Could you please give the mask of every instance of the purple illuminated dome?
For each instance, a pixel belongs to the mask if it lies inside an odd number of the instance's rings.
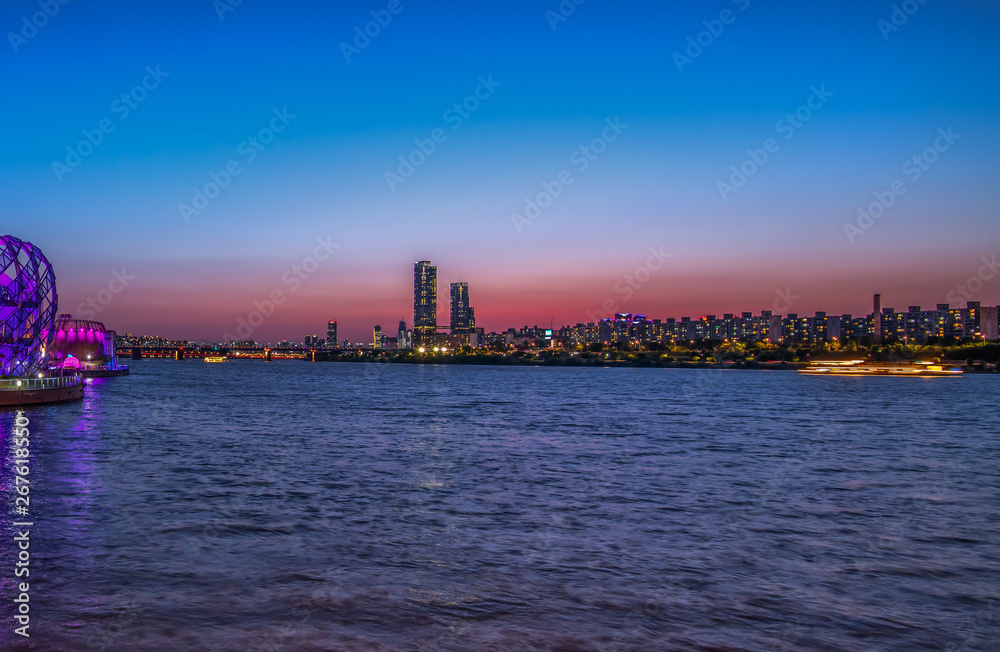
[[[50,349],[50,364],[57,367],[70,368],[79,368],[81,364],[87,367],[98,366],[105,363],[107,357],[113,356],[113,344],[108,340],[114,337],[106,329],[103,323],[88,320],[74,319],[70,314],[59,315],[55,328],[55,337]]]
[[[39,249],[28,243],[8,235],[0,237],[0,375],[21,377],[34,376],[46,369],[47,350],[51,341],[57,310],[57,297],[54,270]]]

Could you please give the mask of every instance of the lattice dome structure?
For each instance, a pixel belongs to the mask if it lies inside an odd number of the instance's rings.
[[[0,376],[29,377],[45,371],[48,347],[54,334],[54,326],[57,313],[57,297],[54,271],[42,252],[31,244],[8,235],[0,237]]]

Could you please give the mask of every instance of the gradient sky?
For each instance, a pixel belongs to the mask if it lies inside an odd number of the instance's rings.
[[[447,281],[467,280],[479,324],[487,329],[590,321],[609,300],[619,310],[666,318],[751,310],[868,312],[872,292],[881,291],[886,306],[936,305],[1000,252],[1000,122],[1000,5],[992,1],[927,2],[886,38],[878,21],[891,21],[893,2],[765,3],[753,0],[675,3],[586,0],[553,29],[549,20],[559,1],[454,3],[400,0],[401,11],[348,63],[340,47],[390,2],[242,2],[221,18],[213,1],[68,3],[30,38],[11,44],[39,3],[13,0],[0,7],[3,154],[0,158],[0,231],[37,243],[56,267],[62,312],[78,313],[89,297],[114,297],[97,315],[110,329],[217,341],[275,289],[287,298],[252,336],[262,342],[322,333],[327,319],[338,318],[342,338],[370,341],[372,324],[412,323],[412,262],[427,259],[438,265],[443,298]],[[185,222],[178,208],[232,159],[242,170],[200,214]],[[439,127],[448,137],[408,179],[390,191],[384,174]],[[510,218],[566,169],[576,180],[519,234]],[[852,243],[843,227],[899,178],[907,190]],[[779,149],[725,202],[717,186],[771,137]],[[629,127],[581,173],[569,157],[603,133],[606,119],[618,116]],[[115,129],[61,180],[52,167],[106,118]],[[284,107],[296,117],[249,163],[238,148]],[[294,291],[281,277],[311,254],[322,237],[341,246]],[[960,137],[915,181],[902,168],[949,127]],[[124,119],[112,104],[143,79],[148,65],[169,74]],[[456,130],[444,112],[476,91],[481,75],[501,84]],[[814,86],[833,94],[788,140],[775,126],[809,99]],[[726,9],[735,19],[679,72],[674,59]],[[650,246],[673,256],[628,296],[620,282],[647,263]],[[973,297],[991,305],[1000,302],[999,273]],[[101,293],[122,269],[134,278],[117,294]]]

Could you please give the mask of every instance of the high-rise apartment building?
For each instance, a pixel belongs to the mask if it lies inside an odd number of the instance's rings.
[[[414,265],[414,344],[431,340],[437,328],[437,268],[428,261],[418,261]]]
[[[872,342],[879,345],[882,341],[882,319],[881,296],[880,294],[875,294],[873,298],[873,311],[872,334]]]
[[[455,282],[450,285],[450,308],[451,312],[450,329],[452,334],[465,334],[474,333],[476,329],[474,310],[469,304],[469,297],[468,282]]]

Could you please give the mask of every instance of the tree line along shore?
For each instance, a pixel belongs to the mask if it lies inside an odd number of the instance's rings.
[[[1000,358],[1000,343],[970,343],[951,346],[894,344],[865,346],[853,344],[845,346],[825,344],[781,345],[725,343],[717,345],[703,344],[679,345],[591,345],[578,347],[574,350],[554,349],[531,349],[500,351],[465,347],[453,350],[373,350],[341,352],[334,350],[317,352],[316,361],[379,363],[584,366],[691,368],[785,369],[799,369],[811,362],[854,359],[881,363],[940,362],[963,366],[968,372],[996,372]]]

